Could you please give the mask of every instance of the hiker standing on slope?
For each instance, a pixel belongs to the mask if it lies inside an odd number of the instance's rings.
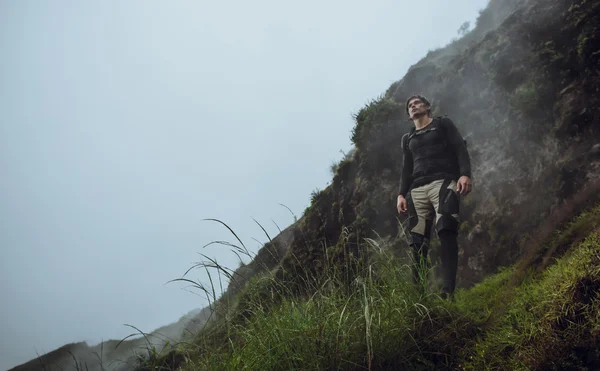
[[[460,195],[464,196],[470,193],[472,188],[470,159],[465,142],[452,121],[446,117],[432,118],[430,101],[421,96],[411,96],[406,103],[406,111],[416,127],[402,137],[402,145],[404,156],[397,207],[399,213],[404,213],[408,211],[413,261],[413,280],[418,283],[418,269],[417,264],[427,258],[428,244],[432,226],[436,228],[441,244],[441,252],[443,283],[441,297],[452,298],[455,289],[458,257],[457,236],[460,224],[459,215],[459,207]]]

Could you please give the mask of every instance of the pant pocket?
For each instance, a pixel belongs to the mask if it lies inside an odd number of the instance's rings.
[[[442,192],[440,199],[439,210],[438,210],[440,214],[459,214],[459,197],[457,193],[453,190],[449,188],[445,188]]]

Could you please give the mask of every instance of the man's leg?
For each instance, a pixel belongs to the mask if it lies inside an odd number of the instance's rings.
[[[455,291],[458,257],[458,250],[457,235],[460,224],[459,213],[459,196],[456,190],[456,182],[452,180],[442,180],[434,183],[436,186],[430,189],[430,196],[436,212],[436,230],[440,239],[441,247],[442,273],[443,277],[442,296],[451,297]]]
[[[429,269],[429,265],[427,264],[428,248],[428,239],[423,235],[416,233],[411,233],[411,252],[412,262],[411,267],[413,283],[417,284],[423,281]]]
[[[432,206],[428,199],[427,195],[426,188],[422,187],[418,187],[410,191],[407,197],[407,203],[409,215],[409,229],[411,237],[411,243],[410,241],[412,262],[411,266],[413,283],[417,284],[422,282],[428,270],[427,260],[429,239],[433,222],[433,213]]]
[[[438,234],[441,244],[441,252],[443,276],[442,294],[445,296],[452,296],[454,292],[456,284],[456,280],[458,257],[458,253],[457,232],[443,228]]]

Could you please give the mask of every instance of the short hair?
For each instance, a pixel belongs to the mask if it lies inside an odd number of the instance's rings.
[[[431,104],[428,99],[423,96],[419,95],[413,95],[407,99],[405,106],[406,113],[410,116],[408,108],[409,102],[414,99],[417,98],[422,102],[431,107]],[[431,114],[431,109],[430,109],[427,111],[430,116]]]

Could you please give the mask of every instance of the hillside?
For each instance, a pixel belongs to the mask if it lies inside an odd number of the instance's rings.
[[[205,329],[194,343],[180,347],[179,354],[187,360],[181,370],[281,370],[286,369],[335,370],[444,370],[448,369],[479,370],[598,370],[600,364],[600,203],[596,203],[548,234],[539,233],[540,243],[527,245],[535,254],[525,257],[518,264],[502,269],[471,288],[459,290],[454,303],[440,299],[435,293],[417,291],[408,281],[409,271],[385,250],[390,247],[371,240],[368,269],[358,273],[349,286],[345,272],[336,265],[328,266],[327,283],[311,285],[314,294],[309,297],[297,297],[281,286],[274,292],[285,297],[279,300],[259,295],[262,284],[258,279],[247,286],[244,319],[228,316]],[[141,370],[152,370],[167,364],[171,357],[151,357]],[[534,257],[563,250],[560,258],[551,264],[540,262]],[[361,259],[347,258],[348,263],[360,264]],[[561,207],[561,216],[569,211]]]
[[[596,203],[600,170],[600,141],[598,99],[600,48],[600,2],[583,0],[564,2],[533,0],[525,1],[491,1],[471,32],[441,50],[434,50],[409,69],[406,75],[356,114],[352,138],[356,148],[336,166],[331,186],[312,195],[312,202],[298,222],[265,246],[252,263],[231,274],[236,279],[219,303],[218,320],[201,333],[190,353],[190,367],[215,369],[240,367],[251,369],[305,368],[368,369],[403,367],[433,368],[437,366],[485,368],[486,362],[508,361],[502,367],[545,369],[542,365],[557,367],[554,359],[508,359],[500,349],[505,316],[515,315],[514,329],[528,324],[517,317],[533,308],[548,308],[553,302],[529,302],[520,294],[539,284],[545,296],[561,288],[547,284],[537,275],[552,265],[555,259],[579,254],[581,240],[596,254],[598,217],[583,213],[578,220],[587,227],[575,234],[554,234],[569,229],[571,218]],[[419,92],[431,99],[435,115],[449,115],[468,141],[474,172],[475,190],[462,203],[458,284],[462,289],[455,306],[447,308],[427,295],[421,297],[401,284],[407,244],[395,207],[402,154],[399,144],[401,136],[412,127],[404,112],[405,98]],[[455,324],[448,347],[457,346],[461,355],[443,346],[444,359],[440,359],[417,327],[443,335],[448,327],[427,328],[424,316],[435,322],[432,306],[448,313],[443,319]],[[430,350],[402,354],[402,347],[392,350],[385,344],[412,334],[412,345]],[[597,344],[593,326],[587,330],[578,357],[584,354],[595,368],[594,354],[586,351],[585,345]],[[596,309],[595,278],[581,279],[592,287],[583,300]],[[479,353],[482,342],[498,340],[491,346],[498,351],[487,356]],[[578,278],[561,274],[556,280],[578,286]],[[408,324],[391,317],[394,310],[410,320]],[[395,309],[368,306],[389,301]],[[381,347],[375,350],[375,322],[375,318]],[[559,333],[547,334],[551,340],[562,344]],[[542,312],[534,312],[528,321],[542,320]],[[273,355],[273,363],[259,361],[260,356]],[[382,259],[399,268],[380,266]],[[431,260],[438,262],[435,242]],[[592,272],[598,262],[594,259],[589,262]],[[570,353],[573,343],[560,351]],[[587,321],[599,321],[593,314]]]
[[[336,167],[331,186],[312,195],[312,202],[300,219],[272,242],[265,245],[251,264],[238,269],[236,282],[230,286],[225,297],[230,297],[253,275],[270,272],[290,290],[301,292],[306,289],[301,277],[321,275],[325,260],[341,260],[348,251],[359,255],[363,238],[381,238],[399,251],[407,250],[395,207],[402,155],[399,143],[401,136],[412,127],[404,112],[404,99],[414,93],[424,93],[433,103],[434,115],[443,114],[452,118],[468,141],[472,159],[475,189],[461,204],[461,217],[464,221],[460,235],[459,286],[470,287],[501,267],[515,263],[524,252],[523,241],[567,199],[600,177],[600,141],[598,123],[599,46],[597,1],[556,2],[547,0],[492,1],[479,17],[476,27],[467,35],[442,49],[432,51],[412,67],[401,80],[391,85],[383,95],[357,112],[352,137],[355,147]],[[438,259],[434,248],[432,259]]]
[[[217,302],[214,315],[192,342],[180,344],[174,353],[151,354],[142,370],[160,366],[186,369],[478,369],[600,369],[599,338],[600,241],[598,196],[600,175],[600,29],[600,1],[492,0],[480,16],[474,29],[445,48],[431,51],[377,98],[357,112],[352,133],[354,148],[334,169],[331,186],[312,194],[311,204],[295,223],[265,245],[250,263],[233,270],[206,262],[231,282]],[[396,200],[402,160],[400,137],[412,127],[404,111],[405,98],[417,92],[431,99],[435,115],[449,115],[467,139],[473,167],[474,192],[462,201],[458,282],[459,290],[455,303],[443,302],[430,290],[437,282],[424,281],[424,295],[407,284],[405,220],[396,213]],[[242,241],[234,240],[230,247],[240,254],[246,253]],[[434,240],[431,258],[435,266],[439,258]]]

